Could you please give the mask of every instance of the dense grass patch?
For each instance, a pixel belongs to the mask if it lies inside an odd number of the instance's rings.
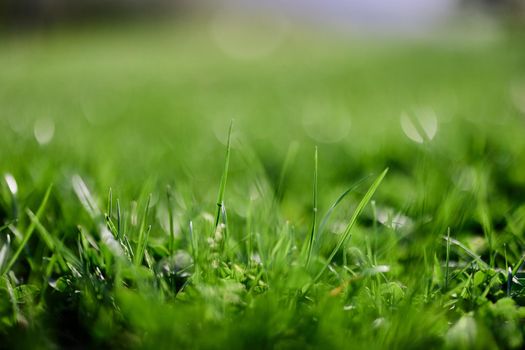
[[[525,42],[520,32],[504,29],[482,40],[467,36],[439,40],[386,43],[333,38],[289,32],[274,53],[244,60],[220,49],[205,26],[151,27],[90,29],[6,38],[0,50],[0,347],[245,348],[469,348],[523,348],[525,309],[520,266],[523,262],[525,238]]]

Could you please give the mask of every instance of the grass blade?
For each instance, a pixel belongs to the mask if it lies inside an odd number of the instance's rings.
[[[16,220],[12,220],[14,221],[10,221],[5,224],[1,226],[0,227],[0,233],[4,231],[6,229],[12,224],[16,222]]]
[[[307,253],[306,266],[307,268],[311,259],[314,242],[316,238],[317,222],[318,200],[318,150],[315,146],[314,161],[314,170],[313,193],[313,211],[312,226],[308,242]]]
[[[3,244],[0,250],[0,270],[1,272],[4,264],[4,263],[6,260],[8,253],[9,246],[11,241],[10,242],[10,237],[8,234],[7,239],[7,241]]]
[[[233,125],[233,120],[232,120],[229,127],[227,142],[226,153],[223,173],[221,179],[217,200],[217,206],[215,224],[216,229],[219,223],[224,197],[226,185],[229,166],[231,146],[231,136]]]
[[[171,256],[173,255],[174,251],[175,240],[174,231],[173,207],[172,202],[172,197],[173,197],[170,186],[168,186],[166,191],[167,197],[168,216],[169,218],[169,233],[168,250]]]
[[[90,215],[94,219],[100,217],[100,210],[97,205],[87,186],[83,180],[79,175],[73,175],[72,180],[73,188],[82,205]]]
[[[386,168],[376,179],[372,184],[364,196],[361,200],[354,212],[345,230],[341,236],[336,246],[333,250],[323,267],[314,279],[314,283],[318,281],[324,272],[329,266],[336,254],[350,235],[351,231],[357,220],[357,219],[374,194],[388,172],[388,168]]]
[[[139,235],[138,239],[136,252],[134,256],[135,261],[135,265],[138,265],[142,264],[147,243],[149,237],[149,233],[151,229],[151,224],[146,229],[146,223],[148,216],[151,199],[151,195],[149,195],[144,212],[144,213],[139,231]]]
[[[110,186],[108,196],[107,208],[106,211],[108,218],[111,218],[112,216],[113,202],[112,189]]]
[[[287,173],[289,168],[294,161],[299,147],[297,142],[295,141],[290,144],[279,177],[279,181],[276,192],[276,201],[279,202],[283,199],[284,193],[284,187]]]
[[[121,215],[121,210],[120,201],[117,197],[116,203],[117,215],[117,239],[121,239],[122,230],[121,223],[122,222]]]
[[[42,224],[37,216],[28,208],[26,208],[26,213],[30,219],[32,223],[34,223],[35,227],[37,231],[40,235],[42,240],[50,250],[54,252],[55,250],[55,245],[54,240],[50,233],[48,231]]]
[[[447,235],[446,254],[446,258],[445,277],[445,281],[444,286],[445,284],[445,290],[447,290],[448,289],[449,275],[450,247],[450,226],[447,231]]]
[[[448,237],[444,237],[445,240],[451,244],[453,244],[459,247],[463,250],[470,256],[479,264],[481,268],[486,270],[490,268],[489,265],[482,260],[481,257],[476,254],[459,241],[455,239]]]
[[[323,232],[325,227],[334,210],[347,195],[359,187],[362,183],[370,178],[370,176],[366,176],[366,177],[360,180],[353,186],[344,191],[334,202],[327,211],[323,217],[320,224],[318,230],[320,236]]]
[[[31,221],[31,222],[26,231],[24,237],[22,241],[2,272],[2,276],[11,269],[31,237],[33,233],[36,226],[35,221]],[[47,189],[43,199],[39,207],[35,216],[36,218],[40,218],[44,211],[50,196],[51,190],[53,186],[51,184]]]

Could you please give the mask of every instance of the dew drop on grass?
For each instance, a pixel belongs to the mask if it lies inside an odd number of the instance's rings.
[[[437,133],[438,125],[437,117],[433,111],[429,109],[419,109],[412,113],[403,113],[400,118],[401,127],[406,136],[413,141],[419,143],[423,143],[427,141],[431,141]]]
[[[55,130],[55,125],[53,120],[46,118],[44,119],[39,119],[34,123],[34,127],[33,129],[35,138],[40,145],[44,145],[49,143],[53,138]]]

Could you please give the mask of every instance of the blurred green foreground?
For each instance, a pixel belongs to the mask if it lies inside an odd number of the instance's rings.
[[[233,38],[208,23],[160,25],[90,27],[3,36],[0,56],[0,347],[17,348],[294,348],[522,348],[525,344],[525,299],[519,269],[525,245],[525,41],[522,29],[505,26],[484,35],[461,31],[445,37],[404,40],[338,37],[290,29],[260,39],[267,49],[262,51],[249,31]],[[342,233],[375,179],[388,167],[388,173],[343,242]],[[234,120],[224,202],[216,223],[217,197],[224,168],[229,121]],[[315,146],[318,150],[317,172],[314,160]]]

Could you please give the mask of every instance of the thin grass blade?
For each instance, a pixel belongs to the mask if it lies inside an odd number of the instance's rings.
[[[227,180],[229,166],[231,147],[231,137],[233,125],[233,121],[231,121],[229,128],[228,135],[226,151],[223,174],[222,175],[218,194],[216,203],[217,205],[215,220],[215,227],[217,228],[220,220],[221,210],[223,204],[224,196]]]
[[[311,258],[313,248],[315,239],[316,239],[317,225],[318,198],[318,150],[315,146],[314,159],[314,170],[313,193],[313,208],[312,225],[308,242],[307,252],[306,267],[309,265]]]
[[[21,253],[24,248],[27,244],[33,233],[36,225],[33,220],[28,227],[26,231],[23,239],[18,248],[13,255],[3,270],[1,275],[3,275],[11,269]],[[40,219],[44,211],[50,197],[51,191],[53,186],[51,184],[47,189],[43,199],[39,207],[35,216]]]
[[[141,264],[143,260],[146,247],[149,236],[149,232],[151,228],[151,224],[146,228],[146,223],[148,218],[149,208],[151,200],[151,194],[148,198],[144,212],[141,224],[139,231],[139,235],[137,243],[137,250],[134,256],[135,261],[134,261],[137,266]]]
[[[72,183],[74,191],[79,199],[82,205],[90,215],[94,219],[95,219],[101,216],[100,210],[97,205],[87,186],[83,180],[79,175],[74,175],[72,178]]]
[[[386,168],[376,179],[372,184],[364,196],[361,200],[354,212],[345,230],[341,236],[336,246],[333,250],[323,267],[314,279],[314,283],[318,281],[328,267],[338,251],[340,250],[344,243],[349,237],[352,229],[356,222],[359,216],[374,194],[388,172],[388,168]]]

